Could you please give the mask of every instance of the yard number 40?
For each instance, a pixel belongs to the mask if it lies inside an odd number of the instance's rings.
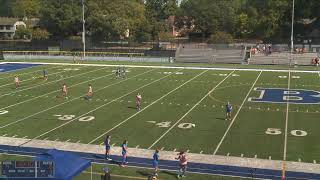
[[[307,136],[308,133],[306,131],[300,130],[293,130],[289,133],[291,133],[291,135],[298,137],[302,137]],[[268,128],[265,133],[269,135],[280,135],[282,133],[281,130],[282,129],[274,128]]]

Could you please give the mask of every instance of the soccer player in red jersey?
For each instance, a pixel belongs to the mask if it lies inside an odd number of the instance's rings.
[[[138,93],[136,97],[136,106],[137,110],[139,110],[140,112],[141,108],[141,102],[142,96]]]

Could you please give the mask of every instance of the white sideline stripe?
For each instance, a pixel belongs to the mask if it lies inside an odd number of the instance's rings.
[[[13,124],[15,124],[19,122],[23,121],[29,118],[42,113],[52,109],[58,107],[62,105],[73,101],[82,97],[83,95],[77,97],[62,103],[56,105],[46,109],[33,114],[23,118],[10,123],[2,126],[0,126],[0,129],[7,127]],[[143,73],[137,75],[130,78],[124,79],[126,80],[119,81],[115,83],[110,84],[102,88],[95,91],[96,92],[100,91],[101,90],[109,87],[120,83],[128,80],[133,78],[144,74],[151,71],[150,69],[149,71],[147,71]],[[110,76],[111,74],[107,75],[105,76]],[[84,83],[86,82],[82,82],[80,83]],[[100,78],[102,78],[101,76]],[[92,81],[91,79],[90,81]]]
[[[39,71],[43,71],[43,69],[39,70],[33,71],[31,72],[21,73],[21,74],[17,72],[19,71],[10,71],[3,73],[0,74],[4,75],[8,75],[7,77],[1,77],[0,79],[4,79],[13,77],[15,73],[16,74],[19,74],[19,76],[22,75],[30,74],[35,73]],[[54,66],[56,67],[46,68],[47,70],[52,69],[58,68],[62,66]],[[0,63],[1,64],[6,64],[4,63]],[[9,75],[9,73],[13,73],[11,74]],[[22,70],[24,69],[19,69]],[[39,67],[41,67],[40,65]]]
[[[56,90],[51,92],[38,96],[34,96],[36,97],[32,96],[35,98],[28,99],[24,101],[22,101],[18,103],[14,104],[1,108],[0,109],[1,110],[2,110],[12,107],[16,106],[23,103],[31,101],[35,99],[37,99],[41,97],[45,97],[44,96],[48,97],[49,94],[52,94],[60,91],[61,90]],[[106,77],[113,75],[111,74],[113,73],[102,76],[92,79],[85,81],[79,82],[81,83],[74,84],[68,87],[71,88],[78,85],[86,83],[90,81],[92,81]],[[105,68],[100,68],[103,69]]]
[[[21,83],[26,82],[32,80],[34,80],[34,78],[28,78],[30,79],[21,80]],[[6,83],[8,84],[4,84],[0,86],[1,87],[12,85],[15,83]],[[53,75],[65,72],[66,71],[57,71],[59,72],[52,73],[49,75]]]
[[[154,142],[150,145],[148,149],[150,149],[156,144],[168,133],[182,120],[196,107],[208,96],[218,87],[229,77],[236,71],[234,69],[232,72],[223,79],[212,89],[204,96],[192,107],[174,124],[163,134]]]
[[[215,156],[225,138],[229,131],[235,121],[235,120],[239,113],[246,101],[251,92],[255,85],[261,75],[263,71],[260,71],[260,72],[256,79],[252,85],[249,91],[244,99],[237,112],[233,118],[227,129],[224,134],[216,148],[214,152],[214,154]]]
[[[154,104],[161,100],[165,97],[172,93],[173,92],[177,90],[186,84],[192,81],[193,80],[206,72],[207,72],[207,70],[200,73],[194,77],[185,82],[174,89],[170,91],[156,100],[154,101],[144,108],[143,108],[139,111],[132,115],[115,126],[99,136],[94,139],[87,144],[92,144],[92,143],[105,135],[111,131],[115,129],[129,120],[134,117],[138,114],[142,112]],[[172,75],[173,73],[166,75],[165,77]]]
[[[220,70],[231,71],[235,70],[240,71],[256,71],[261,72],[259,71],[268,72],[288,72],[288,70],[282,69],[265,69],[245,68],[226,68],[206,67],[195,67],[189,66],[191,67],[179,66],[160,66],[140,65],[136,65],[122,64],[122,66],[138,68],[149,68],[168,69],[181,69],[200,70]],[[80,66],[97,66],[104,67],[102,66],[109,67],[118,67],[119,65],[99,64],[82,64],[62,63],[57,63],[37,62],[4,62],[7,63],[11,63],[22,64],[20,63],[29,64],[42,64],[61,65]],[[316,73],[320,72],[320,71],[306,70],[295,70],[291,72],[306,73]]]
[[[19,91],[15,91],[13,92],[0,95],[0,97],[6,96],[11,94],[15,94],[15,93],[24,91],[35,88],[41,86],[54,83],[59,81],[71,78],[85,74],[87,74],[91,72],[94,72],[105,68],[100,68],[98,69],[94,69],[96,70],[89,71],[82,73],[71,76],[64,78],[60,79],[45,83],[30,87],[18,90]]]
[[[89,111],[88,112],[81,115],[74,119],[60,125],[48,131],[33,138],[28,141],[27,141],[20,145],[21,146],[30,142],[35,139],[39,139],[38,138],[43,136],[70,123],[79,119],[84,116],[93,112],[97,110],[114,102],[134,92],[152,84],[161,80],[171,75],[167,75],[165,76],[160,78],[154,81],[144,85],[136,89],[121,96],[117,98],[116,98],[109,102],[97,107],[97,108],[94,109]],[[138,75],[137,76],[145,74],[154,70],[154,69],[147,71]],[[121,80],[119,83],[122,82]],[[124,79],[123,81],[125,81]]]
[[[283,160],[286,161],[287,147],[287,139],[288,127],[289,111],[289,104],[290,106],[289,99],[291,98],[287,98],[287,101],[286,106],[287,104],[286,111],[285,126],[284,146],[283,155]],[[290,90],[291,78],[290,79],[291,75],[290,69],[289,68],[289,72],[288,77],[289,75],[288,82],[287,91],[289,91]],[[287,95],[290,96],[290,94]]]

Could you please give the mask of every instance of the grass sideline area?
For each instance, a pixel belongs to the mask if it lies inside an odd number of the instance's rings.
[[[124,168],[114,165],[109,165],[108,168],[111,174],[112,180],[131,180],[129,179],[136,180],[134,179],[143,180],[147,180],[152,173],[152,169],[146,169],[135,167],[130,167]],[[91,167],[86,170],[73,179],[76,180],[92,180],[101,180],[101,176],[103,172],[104,165],[102,164],[92,163],[92,170]],[[218,179],[223,180],[227,180],[244,179],[246,178],[232,177],[219,176],[200,174],[188,173],[184,179],[189,180],[193,179],[202,180],[216,180]],[[6,154],[0,154],[0,161],[31,161],[33,157],[27,156],[22,156]],[[159,175],[159,180],[163,179],[170,180],[177,179],[176,172],[172,171],[160,170]]]
[[[111,134],[113,146],[120,146],[124,139],[129,140],[129,147],[147,149],[158,149],[170,151],[177,151],[182,150],[192,153],[279,160],[312,163],[316,164],[320,161],[318,154],[320,148],[317,144],[320,131],[318,126],[319,110],[320,73],[298,72],[279,72],[257,71],[219,70],[148,68],[127,68],[127,78],[116,78],[114,72],[117,67],[104,67],[68,65],[42,65],[17,71],[0,73],[0,96],[2,100],[0,110],[0,136],[20,138],[35,140],[48,140],[62,142],[71,142],[85,144],[102,144],[106,134]],[[233,106],[233,119],[225,121],[225,105],[229,100]],[[69,88],[69,99],[60,98],[60,90],[63,83],[67,84]],[[135,97],[138,92],[142,94],[142,111],[135,110]],[[94,94],[92,101],[84,98],[87,92],[88,84],[93,84]],[[21,87],[14,89],[13,77],[17,73],[21,79]],[[42,78],[42,69],[48,69],[50,78],[46,81]],[[290,95],[298,98],[290,100]],[[288,92],[289,96],[283,97]]]

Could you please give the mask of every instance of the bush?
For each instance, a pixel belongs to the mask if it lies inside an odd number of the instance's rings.
[[[224,32],[219,31],[217,32],[216,33],[211,35],[209,41],[209,43],[218,44],[229,44],[234,42],[234,40],[231,34]]]
[[[33,30],[32,35],[32,39],[39,40],[44,40],[49,39],[49,32],[45,29],[44,29],[37,28]]]
[[[23,26],[19,26],[19,28],[18,26],[14,36],[14,39],[31,39],[31,34],[32,34],[31,30]]]

